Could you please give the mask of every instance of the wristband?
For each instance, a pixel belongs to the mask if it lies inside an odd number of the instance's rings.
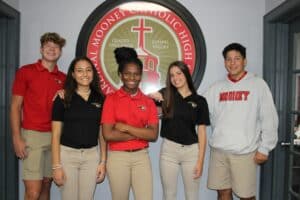
[[[107,161],[106,160],[102,160],[98,163],[101,164],[106,164]]]
[[[52,170],[59,169],[63,167],[61,166],[63,165],[60,164],[52,166]]]

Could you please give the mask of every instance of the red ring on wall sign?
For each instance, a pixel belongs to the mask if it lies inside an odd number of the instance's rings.
[[[118,67],[115,60],[113,52],[115,48],[124,46],[133,47],[137,52],[144,65],[141,85],[141,89],[146,93],[152,92],[164,87],[167,70],[170,63],[177,60],[183,60],[188,66],[196,88],[200,85],[205,70],[206,60],[206,51],[205,44],[201,29],[192,15],[177,1],[169,0],[160,1],[156,0],[141,1],[107,0],[92,12],[82,27],[77,43],[76,56],[84,55],[88,56],[93,62],[98,72],[100,79],[101,89],[104,94],[108,94],[119,88],[121,84],[117,71]]]

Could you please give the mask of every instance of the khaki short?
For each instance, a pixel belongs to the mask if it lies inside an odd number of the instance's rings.
[[[245,198],[249,197],[256,196],[256,175],[257,165],[254,161],[255,152],[240,155],[228,153],[218,150],[211,148],[210,162],[209,166],[208,177],[208,189],[220,190],[227,189],[232,189],[237,196],[241,198]]]
[[[26,149],[28,154],[27,158],[22,161],[22,176],[23,180],[42,180],[44,176],[45,177],[51,177],[52,175],[51,162],[51,132],[42,132],[30,130],[27,130],[23,129],[22,132],[22,136],[25,141],[26,145]]]

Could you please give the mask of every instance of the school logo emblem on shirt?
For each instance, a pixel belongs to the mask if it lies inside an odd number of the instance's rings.
[[[146,106],[144,105],[139,105],[138,108],[142,111],[146,111]]]
[[[96,102],[92,102],[91,104],[98,108],[101,108],[102,104]]]
[[[159,2],[156,0],[140,0],[136,1],[132,0],[107,0],[96,8],[87,19],[81,30],[77,43],[76,55],[86,55],[92,60],[96,67],[101,81],[101,88],[104,94],[110,93],[119,88],[122,84],[118,76],[116,63],[113,52],[115,48],[123,46],[133,47],[137,52],[144,65],[141,87],[142,91],[146,93],[156,91],[165,85],[166,72],[169,64],[176,60],[183,60],[188,64],[195,86],[199,86],[205,70],[206,60],[206,51],[204,39],[200,28],[193,16],[179,2],[172,0],[166,0]]]
[[[60,79],[56,78],[54,78],[55,82],[60,85],[62,84],[62,81]]]
[[[194,102],[192,101],[188,101],[190,102],[186,102],[192,106],[192,108],[196,108],[197,106],[198,105]]]

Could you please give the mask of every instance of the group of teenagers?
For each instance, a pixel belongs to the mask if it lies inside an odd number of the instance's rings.
[[[59,186],[62,200],[93,200],[97,183],[101,183],[107,175],[113,200],[128,200],[131,188],[136,200],[153,200],[153,179],[148,147],[150,142],[156,141],[159,130],[158,112],[162,113],[160,134],[163,139],[159,157],[160,173],[164,200],[176,200],[178,173],[182,175],[186,200],[199,200],[199,186],[204,164],[206,148],[206,128],[211,125],[212,133],[209,141],[210,149],[210,156],[207,188],[217,190],[219,200],[230,200],[234,194],[241,199],[254,200],[256,195],[256,182],[257,166],[268,160],[269,152],[276,146],[277,138],[278,118],[270,90],[264,80],[245,70],[246,61],[246,48],[238,43],[230,43],[223,49],[224,64],[228,74],[226,78],[211,85],[202,96],[197,94],[187,65],[181,61],[172,62],[167,70],[165,87],[156,92],[145,95],[139,88],[142,79],[143,65],[135,50],[129,47],[119,47],[113,51],[118,67],[117,72],[122,84],[118,90],[106,96],[101,93],[98,73],[92,61],[87,56],[77,57],[71,62],[66,75],[59,70],[57,64],[66,40],[56,33],[49,32],[42,35],[40,39],[40,48],[41,58],[35,63],[23,66],[17,70],[13,85],[10,116],[13,144],[16,155],[22,162],[22,177],[25,187],[25,200],[50,199],[50,189],[52,180]]]

